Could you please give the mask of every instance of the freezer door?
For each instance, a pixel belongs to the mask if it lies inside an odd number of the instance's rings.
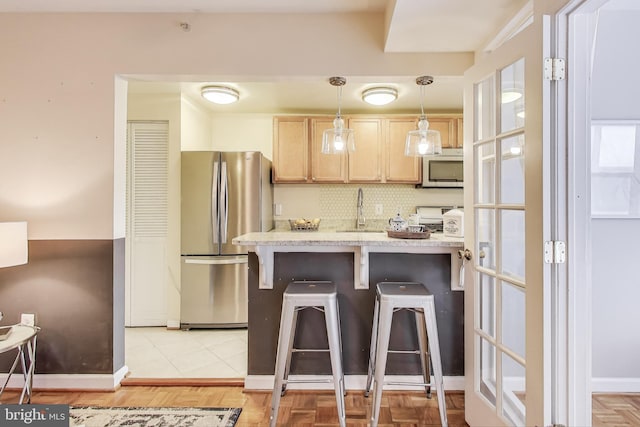
[[[181,329],[198,328],[222,328],[247,327],[247,308],[248,304],[247,287],[247,256],[191,257],[182,257],[181,276]]]
[[[231,244],[233,238],[246,233],[261,231],[261,226],[264,197],[263,193],[262,170],[263,165],[261,152],[222,152],[221,157],[220,201],[221,231],[221,254],[233,254],[246,253],[246,248]]]
[[[181,152],[181,255],[219,255],[218,232],[219,217],[218,212],[218,183],[219,177],[218,170],[220,166],[219,159],[219,152],[198,152]]]

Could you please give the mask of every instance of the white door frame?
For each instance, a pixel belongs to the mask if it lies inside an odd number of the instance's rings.
[[[559,108],[568,115],[561,122],[558,151],[566,155],[557,166],[558,176],[566,178],[559,186],[557,213],[559,220],[558,239],[567,241],[568,251],[568,262],[565,270],[557,279],[566,299],[566,377],[566,425],[591,425],[592,418],[592,284],[590,267],[591,263],[590,178],[590,154],[589,150],[591,113],[590,77],[592,64],[592,50],[595,34],[594,12],[609,0],[572,0],[558,15],[557,54],[567,59],[568,69],[566,90],[559,94]]]

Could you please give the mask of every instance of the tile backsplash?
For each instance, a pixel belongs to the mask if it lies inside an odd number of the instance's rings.
[[[281,206],[281,214],[274,216],[277,230],[289,230],[288,219],[301,218],[318,218],[322,220],[320,229],[337,229],[354,227],[357,213],[357,194],[360,187],[363,191],[363,212],[368,228],[384,228],[389,218],[394,216],[398,212],[405,218],[415,211],[416,206],[463,206],[463,191],[459,189],[425,189],[406,184],[279,184],[274,186],[274,203]],[[376,207],[381,208],[381,213],[376,213]]]

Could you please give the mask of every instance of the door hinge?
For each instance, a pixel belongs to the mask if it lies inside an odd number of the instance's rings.
[[[564,241],[544,241],[544,262],[548,264],[564,264],[566,261],[566,245]]]
[[[563,80],[566,78],[566,73],[565,60],[562,58],[544,58],[544,77],[545,79],[554,81]]]

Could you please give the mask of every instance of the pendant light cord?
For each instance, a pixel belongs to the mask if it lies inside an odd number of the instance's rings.
[[[425,119],[424,108],[423,104],[424,96],[424,85],[420,85],[420,99],[421,115],[421,119]]]
[[[338,86],[338,92],[337,96],[338,100],[338,108],[337,117],[341,118],[341,100],[342,90],[342,86]]]

